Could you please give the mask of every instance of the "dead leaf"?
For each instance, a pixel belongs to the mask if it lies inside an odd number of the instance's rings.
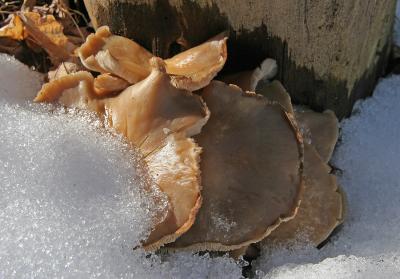
[[[66,61],[69,57],[73,47],[70,47],[68,39],[63,33],[63,28],[61,24],[57,22],[53,15],[49,15],[42,17],[38,13],[32,12],[28,12],[26,13],[21,13],[20,16],[24,25],[29,38],[36,44],[42,48],[48,53],[53,64],[57,65],[62,61]]]
[[[21,19],[18,15],[11,15],[12,19],[11,20],[8,24],[1,28],[0,29],[0,37],[6,37],[11,39],[18,40],[20,41],[25,39],[27,35],[24,29],[24,25]]]

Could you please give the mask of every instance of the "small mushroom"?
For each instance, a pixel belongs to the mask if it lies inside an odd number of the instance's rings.
[[[338,120],[333,111],[327,110],[322,113],[318,113],[313,111],[309,109],[296,109],[295,116],[299,124],[300,129],[303,129],[305,133],[310,133],[309,138],[310,142],[314,147],[324,162],[327,163],[330,159],[334,150],[334,148],[338,139],[339,131],[339,127]]]
[[[179,90],[172,85],[169,76],[165,73],[164,62],[158,58],[151,59],[152,71],[148,77],[140,82],[127,88],[117,96],[102,98],[98,98],[93,92],[93,78],[89,72],[80,72],[68,75],[44,85],[35,100],[52,102],[57,101],[67,106],[83,108],[96,112],[103,118],[118,132],[126,136],[128,140],[140,150],[149,169],[149,173],[156,184],[168,197],[169,204],[166,214],[158,222],[144,245],[145,249],[154,250],[168,242],[173,241],[191,227],[201,203],[199,175],[200,147],[189,137],[200,132],[201,127],[207,122],[209,115],[208,110],[200,97],[184,90]]]
[[[171,75],[171,81],[176,87],[192,91],[200,89],[208,85],[211,81],[223,67],[227,58],[227,47],[226,43],[227,39],[224,34],[220,34],[206,42],[176,55],[171,58],[165,60],[167,73]]]
[[[98,75],[94,80],[94,91],[97,96],[102,97],[121,92],[123,90],[129,86],[130,84],[126,81],[125,80],[113,75],[109,73],[105,73],[105,74]]]
[[[259,241],[268,235],[283,222],[292,219],[296,212],[302,187],[302,148],[301,137],[290,115],[284,111],[279,104],[271,104],[264,97],[251,93],[245,93],[238,87],[213,80],[201,93],[211,112],[210,119],[201,132],[195,139],[203,149],[201,169],[203,204],[192,227],[173,243],[166,245],[170,250],[183,249],[194,251],[206,250],[227,251],[237,249]]]
[[[97,62],[95,58],[95,54],[101,50],[105,44],[106,39],[112,35],[108,27],[109,26],[104,26],[97,29],[96,32],[88,35],[85,42],[76,51],[83,65],[88,69],[93,71],[100,72],[104,71]]]
[[[150,73],[151,69],[149,59],[153,57],[153,55],[145,49],[133,41],[121,36],[113,35],[107,26],[103,26],[97,29],[96,33],[88,36],[86,41],[77,51],[82,62],[88,69],[102,73],[110,73],[119,77],[133,84],[146,78]]]
[[[245,71],[224,76],[220,80],[228,84],[234,84],[240,87],[244,91],[249,91],[256,92],[256,88],[259,82],[263,80],[267,80],[272,79],[276,75],[277,71],[277,64],[275,60],[270,58],[266,58],[260,65],[260,66],[253,70],[249,71]]]
[[[72,106],[76,107],[85,108],[88,101],[90,99],[91,89],[93,82],[93,78],[92,74],[86,71],[79,71],[71,74],[64,75],[45,84],[44,84],[34,100],[36,102],[54,102],[58,101],[66,106]],[[68,102],[67,97],[72,97]],[[76,93],[71,93],[73,91]],[[67,92],[65,91],[70,90]]]

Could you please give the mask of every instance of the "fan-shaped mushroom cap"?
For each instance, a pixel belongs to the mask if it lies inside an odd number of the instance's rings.
[[[121,36],[112,35],[107,26],[98,28],[95,34],[89,35],[86,41],[78,50],[78,54],[82,62],[88,69],[102,73],[111,73],[133,84],[144,79],[150,74],[151,68],[148,60],[154,56],[145,49],[133,41]]]
[[[305,186],[302,201],[295,218],[281,225],[264,240],[264,244],[270,244],[294,241],[295,240],[304,240],[303,238],[317,246],[324,241],[339,224],[343,221],[344,215],[344,207],[345,201],[343,197],[343,192],[339,192],[336,176],[329,174],[330,168],[320,157],[313,147],[308,144],[304,144],[304,164]]]
[[[165,243],[171,242],[184,233],[192,226],[202,202],[202,198],[200,194],[200,171],[199,166],[201,149],[191,138],[187,138],[183,133],[174,133],[169,135],[162,141],[162,145],[145,158],[150,174],[163,192],[167,194],[171,207],[167,217],[152,231],[144,246],[147,250],[153,250],[157,249]]]
[[[119,93],[130,85],[127,81],[111,74],[107,73],[99,75],[94,79],[94,92],[97,96],[102,97],[115,93]]]
[[[326,239],[337,225],[343,221],[344,215],[345,200],[343,191],[338,190],[338,186],[334,175],[329,174],[331,168],[325,163],[329,160],[337,140],[338,132],[338,126],[337,119],[333,113],[329,112],[319,113],[308,110],[295,110],[295,114],[297,122],[305,138],[309,138],[311,144],[305,144],[304,151],[304,165],[305,187],[302,197],[302,201],[295,218],[283,224],[274,231],[263,241],[267,244],[271,244],[275,242],[289,242],[300,238],[305,237],[316,246]],[[271,83],[262,87],[259,92],[269,99],[280,103],[288,112],[293,112],[289,94],[277,80]]]
[[[302,188],[302,150],[301,137],[294,125],[290,115],[285,112],[279,104],[271,104],[264,98],[256,94],[245,93],[236,86],[230,86],[214,80],[201,94],[211,111],[210,120],[196,139],[203,150],[201,165],[203,204],[191,229],[173,243],[168,244],[169,249],[212,250],[226,251],[236,249],[261,240],[282,222],[291,219],[294,215],[298,206],[300,193]]]
[[[93,77],[90,72],[83,71],[79,71],[79,72],[68,74],[55,79],[48,83],[44,84],[34,100],[36,102],[51,102],[60,101],[61,97],[62,99],[61,103],[67,106],[75,106],[82,107],[81,100],[82,98],[89,99],[91,88],[93,81]],[[67,96],[71,96],[72,97],[71,101],[65,102]],[[66,90],[77,90],[76,93],[70,94],[71,91],[66,92]],[[78,87],[82,84],[84,91],[80,91]],[[84,100],[84,104],[88,103]],[[83,108],[87,108],[85,104]]]
[[[208,85],[211,81],[223,67],[227,58],[227,48],[226,44],[227,38],[222,35],[219,35],[200,45],[178,54],[171,58],[165,60],[167,73],[171,75],[171,81],[176,87],[192,91],[200,89]]]
[[[91,83],[93,91],[93,77],[88,73],[76,73],[51,82],[44,86],[35,101],[58,101],[68,106],[77,106],[97,112],[101,116],[118,132],[126,136],[143,154],[143,158],[149,167],[149,173],[154,181],[167,196],[169,201],[169,206],[164,219],[160,220],[145,243],[145,249],[157,249],[165,243],[172,241],[190,228],[194,221],[196,213],[201,204],[199,173],[199,155],[201,150],[193,140],[187,137],[200,132],[201,127],[205,124],[209,116],[209,111],[199,96],[194,95],[187,91],[175,88],[170,82],[169,76],[165,72],[162,60],[154,57],[151,62],[153,66],[151,74],[144,80],[127,88],[117,96],[107,98],[95,99],[93,92],[76,90],[84,84]],[[74,91],[66,96],[67,88]]]
[[[256,92],[256,88],[258,84],[261,80],[265,80],[272,79],[276,75],[277,71],[277,64],[275,60],[270,58],[267,58],[261,63],[259,67],[251,71],[245,71],[224,76],[220,80],[228,84],[234,84],[240,87],[244,91],[249,91]]]
[[[309,142],[313,145],[323,161],[327,163],[330,159],[337,141],[338,140],[339,128],[338,120],[333,112],[329,110],[327,110],[322,113],[318,113],[313,111],[309,109],[296,109],[295,116],[298,122],[300,129],[304,131],[304,135],[305,134],[309,133]]]

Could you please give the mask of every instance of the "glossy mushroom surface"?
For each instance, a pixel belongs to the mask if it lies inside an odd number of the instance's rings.
[[[201,168],[203,204],[191,229],[167,247],[172,250],[185,249],[193,251],[206,250],[230,251],[261,240],[284,221],[294,218],[302,188],[302,139],[291,118],[279,104],[272,104],[262,97],[251,93],[244,93],[240,88],[214,80],[201,94],[211,112],[210,119],[196,139],[203,150]]]

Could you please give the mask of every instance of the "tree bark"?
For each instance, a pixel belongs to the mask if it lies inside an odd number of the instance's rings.
[[[355,100],[371,94],[377,79],[383,73],[391,47],[391,36],[395,10],[396,0],[297,0],[168,0],[84,0],[94,26],[109,25],[113,32],[133,39],[161,57],[168,57],[182,50],[200,43],[222,31],[228,30],[230,34],[228,46],[228,63],[223,71],[230,72],[254,68],[267,56],[277,60],[279,68],[278,78],[285,86],[290,93],[294,102],[308,105],[316,110],[332,109],[341,118],[349,115]]]

